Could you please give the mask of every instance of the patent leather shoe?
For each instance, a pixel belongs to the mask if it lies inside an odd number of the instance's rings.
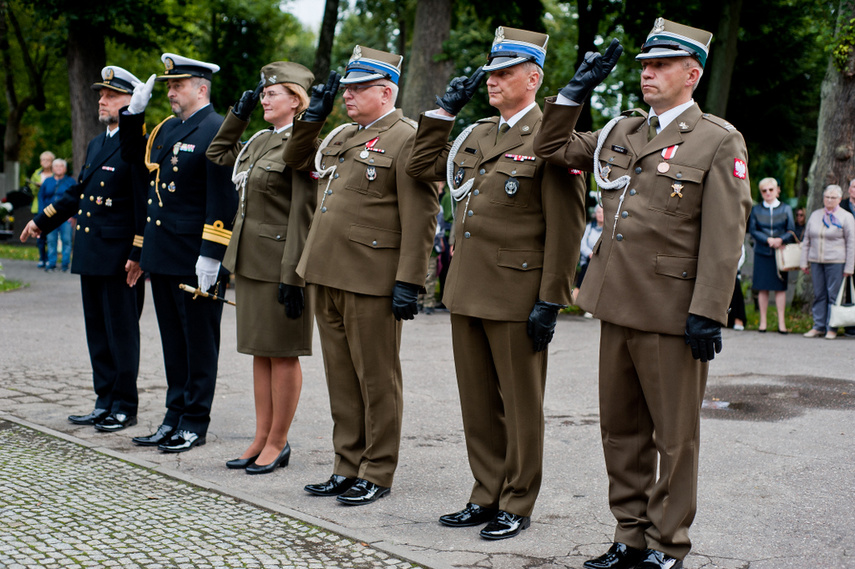
[[[629,546],[623,543],[615,542],[606,553],[596,558],[584,562],[583,566],[587,569],[630,569],[634,568],[644,555],[644,551]]]
[[[467,503],[466,507],[462,510],[454,513],[444,515],[439,518],[439,522],[444,525],[451,527],[470,527],[480,525],[488,522],[495,518],[498,512],[498,509],[487,508],[471,503]]]
[[[290,458],[291,451],[290,444],[286,442],[286,445],[274,461],[266,465],[260,465],[256,463],[248,465],[246,469],[246,474],[264,474],[273,472],[277,467],[284,467],[288,465]]]
[[[378,485],[364,479],[358,478],[351,488],[336,498],[341,503],[352,506],[369,504],[390,493],[390,488]]]
[[[140,446],[157,446],[170,438],[175,431],[175,427],[163,424],[158,427],[155,433],[147,436],[137,437],[132,437],[132,442]]]
[[[98,423],[95,423],[94,428],[99,431],[106,432],[116,432],[137,424],[137,417],[121,413],[112,413]]]
[[[227,461],[226,465],[228,469],[244,469],[253,463],[259,455],[257,454],[253,456],[245,459],[240,458]]]
[[[190,431],[184,430],[177,430],[170,438],[158,445],[158,449],[163,452],[172,453],[179,453],[188,451],[194,447],[206,444],[206,438]]]
[[[683,569],[683,561],[670,556],[660,551],[650,549],[644,551],[644,557],[635,567],[635,569]]]
[[[333,474],[327,482],[316,484],[305,485],[304,490],[312,494],[320,496],[337,496],[347,491],[354,485],[357,480],[356,478],[349,478],[339,475]]]
[[[110,414],[108,410],[95,408],[91,413],[84,415],[72,415],[67,418],[69,422],[79,425],[93,425],[105,419]]]
[[[498,514],[480,532],[482,538],[490,540],[499,540],[514,537],[520,533],[523,529],[527,529],[530,525],[530,517],[526,516],[521,516],[501,510],[499,510]]]

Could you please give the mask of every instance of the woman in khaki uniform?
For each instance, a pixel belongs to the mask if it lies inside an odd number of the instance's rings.
[[[303,249],[316,202],[314,185],[309,173],[292,170],[281,161],[283,146],[288,143],[294,117],[308,106],[307,92],[313,80],[311,72],[299,64],[288,62],[274,62],[262,68],[260,82],[254,91],[246,91],[227,116],[207,152],[207,157],[216,164],[234,166],[233,180],[240,195],[239,210],[222,266],[235,273],[236,288],[238,352],[252,354],[256,416],[256,433],[252,443],[239,458],[225,463],[229,469],[245,468],[248,474],[268,473],[289,463],[288,431],[297,407],[302,384],[302,375],[298,356],[311,355],[313,311],[311,302],[304,302],[304,282],[294,271]],[[274,127],[255,134],[246,144],[240,142],[260,93],[265,119]]]

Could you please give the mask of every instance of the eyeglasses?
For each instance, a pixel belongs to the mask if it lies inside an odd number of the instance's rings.
[[[363,84],[351,84],[339,87],[342,93],[350,91],[353,94],[358,94],[369,88],[374,87],[387,87],[386,85],[378,84],[365,85]]]
[[[770,193],[775,191],[777,189],[775,188],[766,188],[764,189],[760,189],[760,192],[763,193]]]
[[[262,92],[261,94],[261,98],[262,100],[267,99],[273,99],[277,97],[284,96],[288,94],[287,92],[279,92],[270,91],[266,92]]]

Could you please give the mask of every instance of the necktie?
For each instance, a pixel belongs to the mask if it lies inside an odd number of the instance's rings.
[[[648,134],[647,136],[649,142],[657,135],[657,129],[659,125],[659,116],[653,116],[649,120]]]
[[[502,136],[504,134],[510,129],[510,125],[507,123],[503,123],[499,128],[497,132],[496,144],[497,143],[498,143]]]

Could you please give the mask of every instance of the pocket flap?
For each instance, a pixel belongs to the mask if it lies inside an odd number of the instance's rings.
[[[522,177],[533,177],[536,175],[537,165],[533,162],[498,162],[496,168],[499,173],[509,176]]]
[[[358,225],[351,225],[349,235],[350,240],[376,249],[391,248],[399,248],[401,240],[401,233],[398,231],[380,228]]]
[[[368,157],[364,158],[356,156],[354,161],[362,163],[368,166],[372,166],[384,168],[390,168],[394,160],[390,157],[370,152]]]
[[[536,269],[541,269],[543,266],[544,252],[537,250],[522,250],[499,249],[497,261],[498,266],[524,271]]]
[[[703,181],[704,174],[704,170],[669,162],[670,166],[667,172],[656,171],[658,175],[667,177],[674,180],[699,184]]]
[[[682,279],[694,279],[697,275],[697,257],[682,257],[662,255],[657,255],[655,272],[662,275]]]

